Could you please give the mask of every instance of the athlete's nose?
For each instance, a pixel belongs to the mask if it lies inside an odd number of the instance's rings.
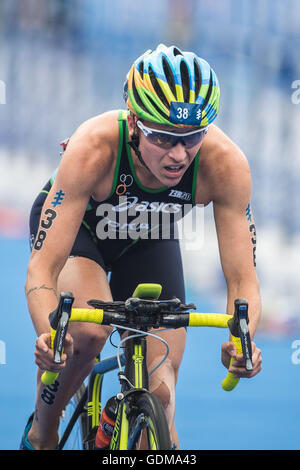
[[[185,160],[186,156],[186,149],[184,144],[180,141],[178,141],[170,150],[168,153],[168,155],[174,162],[178,164],[183,162]]]

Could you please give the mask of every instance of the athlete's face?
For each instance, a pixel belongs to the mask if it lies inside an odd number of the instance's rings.
[[[159,145],[160,141],[153,143],[153,139],[148,138],[140,127],[136,126],[135,132],[139,131],[139,149],[146,164],[152,173],[163,185],[174,186],[179,183],[183,175],[194,159],[202,143],[202,138],[199,139],[199,134],[194,134],[186,146],[184,141],[175,139],[175,145],[169,146],[169,148]],[[160,125],[146,121],[141,124],[154,130],[167,132],[174,135],[174,126]],[[187,128],[176,128],[176,134],[187,134]],[[162,134],[164,140],[168,141],[168,134]],[[200,130],[191,128],[189,131]],[[194,145],[194,140],[197,143]]]

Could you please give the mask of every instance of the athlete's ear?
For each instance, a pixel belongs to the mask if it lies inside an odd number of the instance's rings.
[[[135,130],[136,124],[137,119],[135,115],[131,113],[128,113],[127,118],[129,134],[130,138],[131,137],[135,134]]]

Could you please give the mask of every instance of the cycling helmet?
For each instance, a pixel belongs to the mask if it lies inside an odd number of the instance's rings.
[[[168,47],[162,44],[154,51],[148,50],[134,62],[128,74],[124,87],[124,99],[128,109],[139,118],[161,124],[173,125],[178,127],[193,126],[206,127],[216,118],[219,110],[220,96],[220,90],[216,74],[207,62],[192,52],[183,52],[175,46]]]

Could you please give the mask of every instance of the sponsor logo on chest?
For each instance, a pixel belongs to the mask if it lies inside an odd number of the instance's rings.
[[[186,201],[190,201],[192,197],[191,193],[183,192],[179,190],[177,190],[171,189],[171,190],[168,196],[178,198]]]

